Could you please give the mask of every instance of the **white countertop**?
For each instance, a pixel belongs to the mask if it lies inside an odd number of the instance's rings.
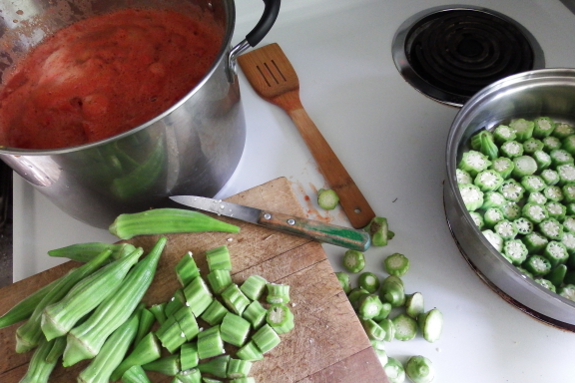
[[[387,345],[388,354],[403,360],[414,354],[426,355],[435,363],[439,383],[563,383],[575,381],[575,334],[553,328],[541,323],[508,304],[485,285],[466,263],[456,247],[448,230],[443,209],[442,182],[445,177],[445,141],[451,122],[458,110],[428,99],[416,91],[401,78],[392,61],[391,43],[394,33],[403,21],[417,12],[444,3],[430,0],[284,0],[277,23],[260,45],[276,42],[281,45],[300,77],[302,103],[356,182],[378,215],[387,217],[396,236],[387,247],[367,250],[367,269],[383,275],[382,260],[388,254],[401,251],[412,260],[412,268],[404,278],[407,292],[421,291],[424,295],[427,309],[437,307],[444,313],[445,325],[441,340],[432,344],[419,338],[408,342],[393,341]],[[284,112],[259,98],[240,73],[242,96],[248,127],[246,148],[238,169],[219,196],[225,197],[284,175],[293,182],[296,194],[313,198],[316,190],[326,185],[298,132]],[[93,228],[68,217],[15,175],[14,196],[14,279],[19,280],[61,262],[47,257],[46,250],[79,242],[115,240],[107,231]],[[575,42],[566,42],[575,36],[575,17],[559,1],[525,0],[519,5],[516,1],[487,0],[478,2],[457,2],[484,6],[501,12],[517,20],[535,35],[545,52],[548,67],[575,64]],[[259,0],[238,1],[237,38],[238,43],[258,20],[263,4]],[[326,245],[325,249],[335,269],[339,271],[343,249]],[[345,224],[343,212],[322,213],[336,223]]]

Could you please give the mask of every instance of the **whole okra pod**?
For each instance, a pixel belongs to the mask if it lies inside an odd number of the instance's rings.
[[[135,246],[129,243],[120,243],[90,242],[88,243],[79,243],[48,251],[48,255],[52,257],[61,257],[66,258],[80,262],[87,262],[89,261],[100,253],[108,249],[112,251],[111,259],[116,260],[121,258],[131,253],[135,250]]]
[[[236,233],[239,232],[239,227],[219,220],[202,213],[190,210],[171,208],[162,208],[158,209],[153,209],[137,213],[126,214],[122,214],[118,216],[109,228],[110,233],[122,239],[129,239],[138,235],[194,232],[215,231]]]
[[[141,300],[153,280],[159,259],[167,242],[167,237],[161,237],[147,256],[138,262],[129,273],[119,288],[102,302],[84,323],[70,331],[67,336],[68,342],[64,355],[64,366],[70,366],[84,359],[92,358],[97,355],[108,336],[127,320]]]
[[[59,279],[56,279],[25,298],[15,305],[8,311],[0,317],[0,329],[29,318],[43,298],[59,283]]]
[[[133,251],[130,255],[113,262],[103,267],[78,283],[59,301],[46,307],[42,315],[41,327],[44,334],[48,340],[67,334],[75,325],[80,319],[90,312],[96,307],[108,296],[116,290],[132,267],[138,260],[143,253],[143,249],[140,248]]]
[[[115,368],[121,363],[134,339],[138,330],[140,310],[136,310],[127,321],[115,330],[105,342],[101,350],[84,370],[82,370],[78,377],[78,383],[108,383]]]
[[[112,381],[116,381],[122,377],[131,367],[138,365],[143,365],[151,362],[161,357],[161,349],[157,339],[154,333],[150,332],[137,343],[136,343],[132,351],[122,360],[120,364],[116,366],[110,377]]]
[[[27,372],[19,383],[47,383],[50,375],[63,351],[58,338],[48,342],[46,339],[41,339],[37,348],[34,352],[29,364]]]
[[[36,347],[43,336],[41,325],[42,314],[45,307],[62,299],[73,286],[81,280],[99,269],[107,260],[110,255],[110,251],[105,251],[89,262],[76,269],[73,270],[59,280],[59,281],[43,299],[38,304],[28,320],[16,330],[16,352],[21,353],[26,352]]]

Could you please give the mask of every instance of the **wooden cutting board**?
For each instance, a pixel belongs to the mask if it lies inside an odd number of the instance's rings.
[[[153,304],[168,300],[179,286],[172,268],[187,251],[192,250],[201,270],[207,269],[203,251],[226,244],[232,256],[234,282],[240,283],[251,274],[260,274],[270,282],[285,283],[291,285],[292,309],[297,324],[294,330],[281,336],[282,342],[261,361],[254,363],[251,373],[258,383],[310,382],[341,383],[359,382],[389,383],[381,366],[347,298],[334,274],[321,245],[317,242],[268,230],[254,225],[228,220],[242,227],[238,234],[223,233],[179,234],[169,235],[169,241],[160,262],[154,281],[145,298],[146,303]],[[290,182],[282,177],[229,198],[233,202],[303,216],[303,211],[292,191]],[[20,323],[0,330],[0,383],[17,383],[25,373],[32,353],[20,354],[15,353],[15,332]],[[0,315],[28,294],[64,274],[78,263],[71,261],[0,289]],[[70,368],[56,367],[49,382],[72,382],[86,364],[86,360]],[[133,239],[132,243],[150,250],[158,237],[149,236]],[[150,375],[154,382],[170,382],[171,378],[158,375]]]

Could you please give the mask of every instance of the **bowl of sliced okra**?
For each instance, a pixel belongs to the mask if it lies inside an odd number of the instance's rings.
[[[446,148],[447,177],[444,183],[444,206],[447,223],[457,246],[465,259],[482,280],[506,300],[528,314],[546,323],[575,332],[575,69],[543,69],[517,74],[500,80],[480,91],[463,106],[455,118],[449,131]]]

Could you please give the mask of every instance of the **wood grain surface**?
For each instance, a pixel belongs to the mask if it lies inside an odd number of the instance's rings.
[[[267,354],[264,360],[254,363],[251,373],[258,383],[310,382],[349,383],[389,383],[381,366],[353,310],[339,284],[320,244],[315,241],[271,231],[254,225],[228,220],[242,227],[238,234],[220,233],[172,234],[162,256],[155,279],[145,297],[146,304],[153,304],[168,300],[180,286],[175,277],[173,266],[188,251],[192,251],[203,273],[207,268],[203,251],[226,244],[232,256],[234,282],[240,283],[252,274],[260,274],[270,282],[283,283],[291,285],[292,308],[296,322],[295,330],[281,335],[282,341],[280,345]],[[303,215],[303,211],[291,189],[291,185],[287,179],[279,178],[229,198],[232,202],[294,214]],[[21,323],[0,330],[0,383],[17,383],[25,373],[32,353],[18,354],[14,351],[16,330]],[[68,262],[61,265],[0,289],[0,315],[28,294],[64,274],[78,263]],[[68,368],[58,365],[52,374],[50,382],[72,382],[89,361],[85,361]],[[150,249],[157,239],[154,235],[130,240],[136,245]],[[153,382],[170,382],[172,378],[150,373]]]

